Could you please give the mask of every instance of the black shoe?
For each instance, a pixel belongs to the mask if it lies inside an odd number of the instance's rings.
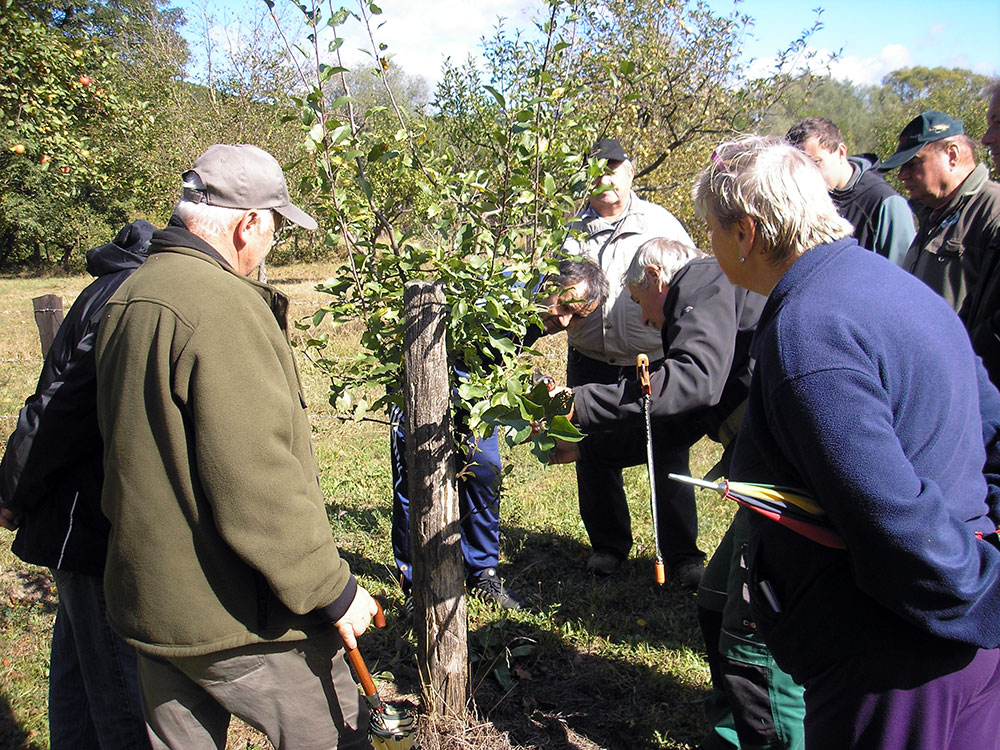
[[[524,601],[514,592],[504,586],[495,568],[486,568],[472,575],[468,582],[470,592],[484,599],[497,602],[501,607],[515,611],[522,609],[525,605]]]
[[[699,561],[679,564],[675,566],[671,566],[670,573],[670,577],[682,588],[689,591],[693,591],[697,589],[703,576],[705,569],[703,563]]]
[[[586,569],[588,573],[598,578],[604,578],[613,576],[617,574],[621,568],[623,563],[622,559],[610,553],[604,552],[594,552],[589,557],[586,563]]]
[[[404,600],[404,601],[399,610],[399,619],[403,621],[410,621],[413,619],[414,611],[414,602],[412,594],[406,594]]]

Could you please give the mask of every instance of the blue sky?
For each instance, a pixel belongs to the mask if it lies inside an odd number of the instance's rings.
[[[860,83],[877,84],[885,74],[895,69],[917,65],[967,68],[985,75],[1000,75],[1000,2],[996,0],[961,0],[948,4],[939,0],[839,0],[827,4],[819,18],[823,26],[812,38],[810,46],[818,51],[842,53],[832,70],[836,77]],[[814,22],[816,2],[782,2],[778,0],[748,0],[737,5],[740,11],[755,18],[745,52],[761,61],[774,59],[774,54]],[[732,8],[732,1],[710,0],[712,8],[723,13]]]
[[[962,67],[987,75],[1000,75],[1000,0],[960,0],[947,4],[939,0],[835,0],[819,16],[823,26],[811,39],[810,47],[820,53],[840,52],[840,57],[831,70],[836,77],[860,83],[877,83],[891,70],[912,65]],[[389,0],[379,0],[383,12],[375,39],[386,43],[404,72],[421,75],[433,85],[446,55],[458,61],[478,51],[480,38],[491,34],[499,16],[506,17],[508,28],[527,28],[543,6],[536,0]],[[758,60],[751,70],[764,71],[770,66],[775,54],[814,22],[817,1],[745,0],[736,7],[756,20],[745,42],[745,56]],[[210,5],[220,24],[214,33],[223,38],[226,26],[232,40],[237,20],[267,13],[263,0],[216,0]],[[343,51],[351,64],[364,58],[357,48],[370,46],[361,26],[352,23],[341,32],[347,39]],[[191,21],[186,33],[190,38],[198,34],[197,22],[208,0],[175,0]],[[715,11],[726,13],[733,8],[732,0],[708,0]],[[277,0],[276,5],[297,12],[286,0]],[[349,7],[357,8],[350,0],[340,0]]]

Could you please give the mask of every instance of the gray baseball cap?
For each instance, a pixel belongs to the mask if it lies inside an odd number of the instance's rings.
[[[190,175],[195,174],[202,185],[199,189],[185,188],[184,199],[216,206],[239,209],[272,209],[293,223],[310,230],[315,230],[318,225],[314,219],[290,202],[285,178],[281,167],[275,158],[265,151],[253,145],[237,145],[217,144],[208,148],[197,160],[192,168],[181,176],[187,181]]]

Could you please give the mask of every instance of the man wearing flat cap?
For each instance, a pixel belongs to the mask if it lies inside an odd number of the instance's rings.
[[[973,141],[964,133],[963,122],[938,111],[925,111],[909,123],[899,135],[897,151],[878,168],[883,172],[899,168],[899,178],[909,194],[910,201],[919,222],[919,229],[901,265],[944,297],[956,311],[960,310],[967,294],[977,285],[990,249],[1000,237],[1000,186],[989,180],[986,166],[975,162]]]
[[[677,219],[664,208],[640,199],[632,189],[634,168],[621,144],[615,139],[600,139],[595,145],[589,157],[607,161],[603,174],[596,182],[587,204],[571,227],[582,233],[563,248],[569,253],[589,257],[600,265],[608,280],[610,292],[603,304],[569,330],[567,385],[571,388],[591,383],[612,384],[635,377],[637,354],[647,354],[653,371],[661,367],[665,356],[659,331],[646,325],[639,306],[632,302],[622,283],[636,250],[651,238],[665,238],[693,248],[694,243]],[[630,552],[633,539],[621,467],[646,461],[645,453],[627,459],[621,456],[622,433],[617,431],[635,429],[632,424],[589,435],[580,444],[576,466],[580,511],[593,548],[586,569],[598,578],[615,575]],[[656,502],[663,553],[672,579],[687,589],[696,588],[703,570],[704,553],[697,547],[697,515],[693,491],[677,483],[665,481],[656,485]],[[666,448],[657,442],[653,449],[659,467],[666,471],[688,474],[688,451]]]
[[[183,193],[166,228],[153,234],[148,261],[123,284],[106,305],[97,340],[98,418],[105,445],[102,508],[111,525],[105,580],[109,624],[138,651],[147,729],[154,748],[224,748],[231,714],[264,731],[277,748],[367,748],[368,716],[341,653],[367,628],[377,605],[355,579],[334,544],[310,443],[310,427],[287,331],[288,300],[275,289],[247,278],[267,254],[284,220],[314,230],[317,222],[289,201],[284,175],[274,157],[254,146],[214,145],[183,176]]]

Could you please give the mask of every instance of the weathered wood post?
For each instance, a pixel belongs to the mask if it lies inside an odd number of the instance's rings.
[[[48,294],[32,299],[35,321],[39,331],[42,354],[43,358],[47,355],[48,351],[64,317],[62,300],[58,295]]]
[[[405,318],[404,341],[405,366],[406,458],[409,471],[411,553],[413,560],[414,615],[424,707],[431,715],[465,717],[469,694],[466,600],[464,582],[464,564],[460,543],[460,515],[457,491],[454,437],[450,415],[451,395],[446,350],[446,314],[442,283],[407,282],[404,293]]]

